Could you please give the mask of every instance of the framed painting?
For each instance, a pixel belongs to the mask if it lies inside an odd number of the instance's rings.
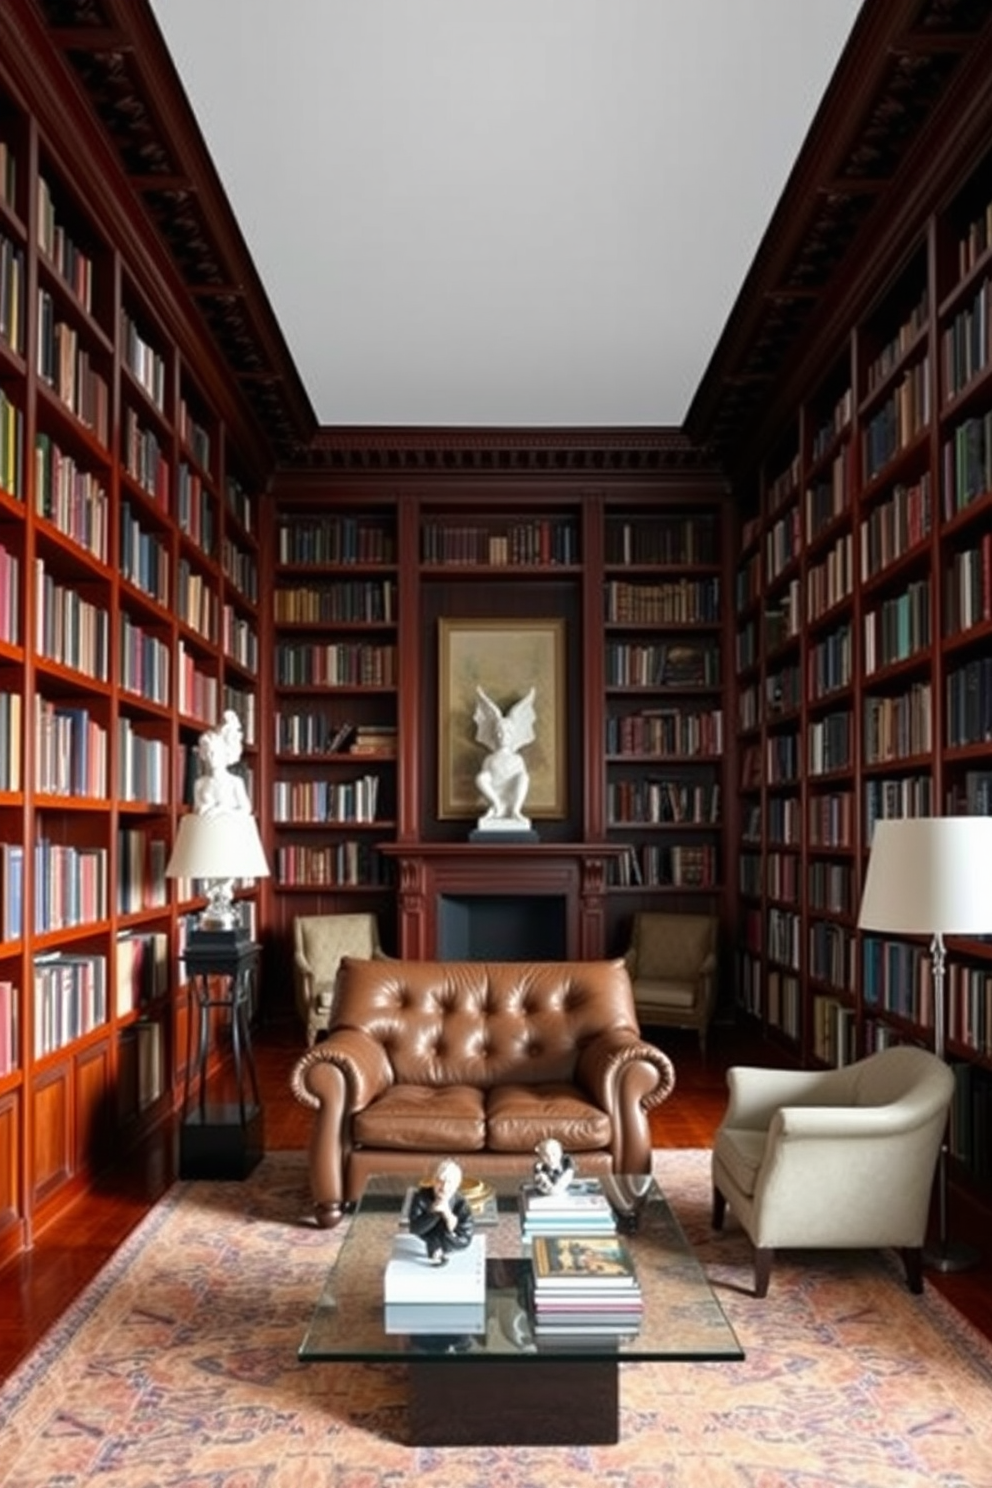
[[[520,751],[531,780],[523,811],[527,817],[553,819],[566,815],[565,623],[563,619],[439,619],[439,623],[439,764],[438,809],[441,819],[480,816],[485,803],[474,781],[487,751],[477,740],[474,719],[478,688],[482,688],[503,713],[535,687],[535,740]]]

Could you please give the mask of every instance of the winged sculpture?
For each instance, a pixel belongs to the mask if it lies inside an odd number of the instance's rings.
[[[477,687],[477,701],[473,717],[477,741],[488,750],[476,779],[476,785],[488,806],[479,820],[480,824],[500,821],[527,828],[531,825],[522,810],[530,784],[529,774],[519,750],[534,741],[536,717],[534,702],[536,691],[534,686],[504,713],[481,687]]]

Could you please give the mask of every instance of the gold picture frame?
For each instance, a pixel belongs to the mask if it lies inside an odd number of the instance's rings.
[[[528,818],[559,819],[566,815],[565,623],[563,619],[439,619],[439,623],[439,758],[438,813],[441,819],[480,816],[485,803],[474,782],[486,750],[477,742],[474,715],[480,685],[503,712],[535,687],[535,740],[521,751],[531,781],[523,809]]]

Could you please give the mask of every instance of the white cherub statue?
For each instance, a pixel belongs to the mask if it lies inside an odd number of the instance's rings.
[[[240,721],[233,710],[225,710],[221,726],[203,732],[198,740],[197,753],[204,771],[196,780],[194,787],[194,807],[198,814],[213,815],[223,812],[250,812],[251,808],[244,782],[240,776],[228,769],[242,757],[243,739]]]
[[[526,695],[508,709],[505,715],[480,686],[476,688],[478,699],[473,717],[477,740],[489,750],[474,783],[487,803],[487,809],[479,819],[479,827],[491,828],[497,824],[518,829],[530,829],[530,821],[521,811],[530,785],[529,775],[519,750],[534,740],[536,715],[534,704],[536,688],[532,687]]]

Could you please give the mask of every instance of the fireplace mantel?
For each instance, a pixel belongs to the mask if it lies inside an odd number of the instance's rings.
[[[609,862],[627,852],[626,847],[606,842],[562,843],[493,843],[388,842],[380,845],[381,852],[397,861],[399,950],[404,958],[433,959],[438,955],[438,909],[443,896],[557,897],[565,906],[567,959],[597,959],[605,954],[605,905]]]

